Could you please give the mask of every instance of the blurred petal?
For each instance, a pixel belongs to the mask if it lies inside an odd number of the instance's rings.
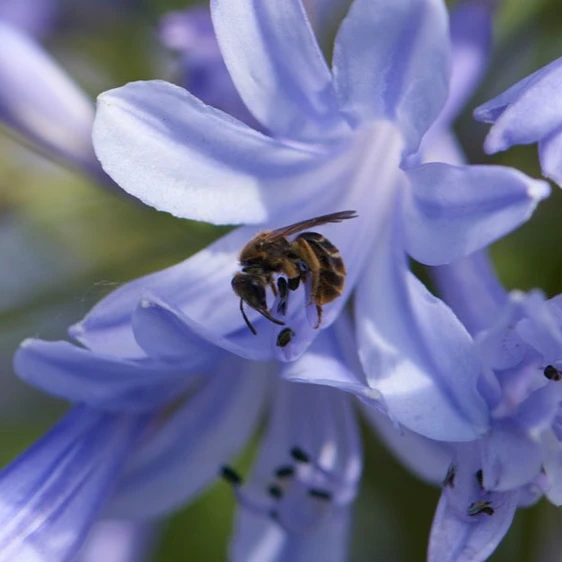
[[[222,362],[216,372],[202,380],[201,387],[178,409],[167,418],[163,417],[162,422],[131,457],[108,508],[111,516],[137,518],[144,518],[166,513],[188,502],[219,476],[221,466],[230,460],[246,443],[254,430],[263,406],[270,378],[263,367],[234,358],[230,358]]]
[[[381,393],[391,418],[407,428],[430,438],[445,441],[466,441],[478,438],[488,427],[488,408],[476,389],[479,367],[470,336],[453,313],[444,303],[433,296],[408,270],[397,242],[388,228],[379,238],[363,280],[358,285],[355,308],[360,357],[370,385]]]
[[[516,144],[527,144],[539,141],[562,127],[562,101],[559,95],[562,84],[562,58],[560,58],[522,80],[495,98],[477,108],[474,113],[476,120],[493,123],[484,145],[485,150],[489,153],[505,150]]]
[[[223,111],[256,129],[261,127],[244,104],[234,85],[226,67],[216,39],[208,6],[196,6],[185,9],[166,13],[159,22],[159,37],[165,46],[178,52],[180,56],[180,84],[195,96],[205,103]]]
[[[111,488],[124,459],[144,423],[143,418],[109,415],[78,406],[68,414],[46,435],[0,473],[0,517],[3,523],[0,532],[0,549],[2,560],[34,562],[70,561],[80,546]]]
[[[281,2],[249,2],[245,0],[213,0],[210,5],[216,34],[226,65],[243,100],[257,119],[276,136],[302,141],[323,141],[328,136],[349,130],[341,116],[331,82],[331,74],[317,43],[300,0],[285,0]]]
[[[495,274],[488,253],[482,250],[447,265],[439,266],[431,269],[431,273],[439,288],[439,293],[455,313],[469,332],[473,335],[489,327],[491,323],[497,316],[507,303],[507,293]]]
[[[60,4],[59,0],[3,0],[0,3],[0,20],[9,23],[27,33],[34,36],[40,36],[45,35],[52,31],[56,19],[60,10]]]
[[[153,523],[144,523],[121,520],[98,521],[90,532],[87,539],[78,556],[74,562],[148,562],[153,559],[153,552],[157,525]]]
[[[45,51],[29,37],[14,28],[0,21],[0,82],[3,86],[0,90],[0,123],[12,129],[24,140],[30,142],[47,155],[79,167],[106,183],[111,182],[101,170],[93,152],[91,137],[94,113],[92,103]]]
[[[450,125],[462,110],[480,82],[486,68],[491,50],[493,17],[495,9],[494,2],[483,2],[479,0],[467,0],[457,3],[452,9],[450,17],[450,32],[452,47],[452,70],[449,88],[449,96],[439,119],[441,126]]]
[[[336,41],[334,52],[334,66],[335,84],[344,109],[355,123],[370,119],[388,119],[396,123],[402,131],[410,151],[415,152],[423,135],[439,113],[446,99],[449,79],[449,54],[448,17],[444,4],[438,0],[355,0],[341,26]]]
[[[265,505],[263,512],[251,508],[241,500],[235,533],[231,547],[231,559],[235,562],[307,562],[311,560],[338,562],[347,560],[350,502],[354,500],[361,471],[361,452],[358,432],[347,396],[333,389],[314,386],[281,383],[276,392],[273,412],[254,473],[246,486],[241,489],[253,502]],[[301,448],[311,458],[310,462],[296,467],[296,473],[288,483],[282,498],[276,500],[268,496],[263,484],[272,480],[275,470],[291,462],[290,450],[295,446]],[[309,488],[320,488],[330,492],[330,499],[315,499],[308,494]],[[269,505],[278,513],[276,520],[271,519]]]
[[[26,340],[15,355],[15,371],[24,381],[50,394],[64,398],[72,402],[84,403],[108,411],[128,411],[132,412],[152,410],[168,403],[194,382],[193,373],[197,373],[213,364],[216,353],[192,353],[189,369],[185,359],[179,364],[167,363],[149,358],[134,360],[128,360],[83,349],[66,342],[46,342],[39,340]]]
[[[204,104],[181,88],[162,81],[130,83],[120,88],[106,92],[99,97],[93,136],[96,153],[107,173],[126,191],[149,205],[177,216],[219,224],[260,223],[296,209],[325,191],[325,184],[332,181],[331,156],[291,146],[265,136],[222,112]]]
[[[430,265],[440,265],[465,256],[488,245],[518,227],[529,218],[539,202],[550,194],[550,188],[546,182],[532,179],[514,169],[496,166],[454,166],[438,163],[430,163],[406,171],[412,184],[403,215],[407,252],[418,261]]]
[[[367,405],[362,405],[361,409],[371,426],[387,447],[400,461],[404,465],[418,477],[433,484],[441,484],[451,463],[453,456],[453,446],[449,443],[430,439],[401,427],[395,427],[390,418],[376,409]]]

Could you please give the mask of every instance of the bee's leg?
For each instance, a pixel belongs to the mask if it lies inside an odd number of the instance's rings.
[[[278,314],[285,316],[287,312],[288,300],[290,284],[291,280],[287,281],[284,277],[279,277],[277,281],[277,287],[279,292],[280,298],[277,308]]]
[[[302,277],[298,276],[293,278],[288,279],[288,289],[292,291],[295,291],[299,286],[301,278]]]
[[[317,322],[315,326],[314,325],[314,329],[318,329],[321,323],[322,319],[322,308],[320,305],[316,305],[317,317]]]

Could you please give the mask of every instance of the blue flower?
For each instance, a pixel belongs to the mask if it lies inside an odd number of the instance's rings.
[[[416,164],[416,151],[425,132],[437,118],[446,99],[449,77],[449,45],[446,10],[440,1],[420,0],[393,2],[355,0],[335,39],[333,70],[328,69],[299,1],[261,7],[237,0],[212,3],[215,31],[230,74],[244,102],[269,135],[262,133],[203,103],[182,89],[164,82],[136,82],[100,95],[93,137],[96,150],[106,172],[127,191],[149,204],[182,217],[219,223],[265,223],[268,229],[342,209],[359,209],[358,219],[320,229],[339,249],[349,269],[343,296],[326,306],[321,328],[328,328],[338,315],[352,290],[356,288],[357,329],[360,353],[371,390],[381,392],[387,408],[399,422],[439,438],[473,439],[488,424],[475,389],[476,369],[471,361],[461,361],[453,378],[449,364],[465,353],[467,338],[456,321],[408,272],[406,254],[428,264],[447,263],[477,250],[524,222],[549,187],[508,168],[485,166],[452,166],[441,163]],[[259,231],[252,225],[234,231],[185,263],[127,286],[94,309],[73,332],[86,345],[109,337],[123,350],[131,310],[145,288],[183,312],[193,323],[204,324],[215,344],[237,343],[239,355],[250,358],[291,360],[301,355],[317,334],[301,301],[293,299],[285,320],[296,335],[285,349],[275,345],[279,330],[264,318],[256,318],[257,338],[248,332],[229,286],[241,247]],[[444,322],[430,322],[437,313]],[[444,350],[443,337],[452,343]]]
[[[427,129],[436,121],[447,96],[449,45],[445,8],[434,0],[355,0],[336,38],[333,73],[328,69],[298,1],[255,5],[239,0],[214,2],[214,20],[225,61],[241,96],[268,135],[257,131],[208,106],[181,89],[162,82],[134,83],[101,96],[95,134],[95,145],[106,171],[128,191],[158,207],[182,216],[215,222],[266,223],[267,229],[345,208],[358,209],[360,218],[319,229],[340,249],[349,270],[344,295],[326,307],[321,330],[314,330],[301,292],[290,301],[286,321],[296,335],[285,347],[277,344],[280,328],[261,318],[256,319],[257,338],[246,328],[230,286],[240,248],[259,231],[257,226],[243,226],[179,265],[129,283],[102,301],[71,333],[85,348],[62,342],[26,341],[16,356],[16,372],[32,385],[81,405],[82,411],[133,419],[144,428],[138,438],[107,445],[129,453],[109,479],[95,482],[75,519],[84,527],[93,522],[110,480],[115,488],[104,509],[110,515],[148,517],[168,512],[201,492],[221,472],[233,487],[241,508],[231,551],[232,560],[344,560],[350,509],[360,476],[361,452],[347,391],[358,396],[381,425],[402,424],[411,444],[427,437],[453,442],[471,441],[490,431],[490,408],[479,392],[480,363],[472,337],[451,310],[432,295],[408,270],[407,254],[430,264],[445,263],[474,252],[522,223],[548,191],[547,186],[508,168],[419,163],[418,148]],[[246,481],[225,463],[242,447],[265,410],[269,410],[268,426],[254,472]],[[341,308],[354,288],[357,343],[348,316]],[[437,446],[441,470],[450,458],[449,444]],[[45,438],[59,466],[67,461],[52,439]],[[49,482],[48,493],[59,493],[67,484],[55,476]],[[57,519],[47,517],[38,539],[50,532]],[[37,539],[24,529],[18,539],[24,545]],[[33,475],[38,481],[47,475],[45,466],[36,466]],[[73,550],[63,543],[57,555],[64,560]],[[12,510],[35,501],[31,491]],[[97,449],[85,441],[84,450],[95,459]],[[357,347],[366,373],[358,366]]]
[[[538,143],[541,168],[545,176],[562,186],[562,134],[560,130],[562,123],[562,105],[558,94],[562,85],[562,59],[557,59],[517,83],[498,96],[477,108],[474,113],[476,119],[493,124],[483,146],[488,153],[502,151],[518,144]]]

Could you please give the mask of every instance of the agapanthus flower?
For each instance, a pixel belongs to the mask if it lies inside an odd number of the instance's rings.
[[[471,439],[487,424],[482,403],[475,397],[475,366],[463,361],[453,378],[448,365],[457,360],[466,339],[461,329],[407,272],[406,253],[423,263],[443,264],[473,252],[519,225],[548,192],[548,186],[508,168],[485,166],[451,166],[440,163],[416,165],[416,151],[426,130],[437,117],[447,96],[449,73],[449,45],[446,10],[442,2],[417,0],[391,3],[355,0],[336,35],[332,72],[319,49],[299,0],[257,8],[246,1],[212,2],[213,22],[224,60],[243,101],[269,135],[263,134],[204,104],[179,87],[163,82],[136,82],[100,95],[93,140],[105,171],[128,192],[155,207],[182,217],[219,223],[259,223],[265,229],[344,209],[358,209],[359,218],[320,229],[343,255],[348,271],[343,296],[325,307],[321,329],[331,326],[354,288],[359,347],[370,388],[383,392],[386,408],[406,427],[428,425],[422,430],[435,437],[448,438],[443,432]],[[80,326],[80,339],[88,345],[111,332],[113,341],[126,336],[130,312],[145,287],[208,329],[215,342],[235,341],[246,358],[291,360],[299,356],[319,332],[308,306],[294,297],[284,320],[296,335],[283,350],[274,344],[280,329],[261,316],[255,320],[257,337],[249,333],[229,286],[240,249],[259,229],[248,225],[229,234],[204,251],[195,272],[192,260],[149,279],[129,285],[95,308]],[[430,338],[422,327],[434,312],[444,317],[442,323],[431,323]],[[450,337],[456,345],[442,345]]]
[[[319,229],[338,247],[349,269],[343,296],[326,307],[320,329],[301,291],[292,298],[284,320],[296,335],[284,346],[277,345],[280,328],[262,317],[251,317],[258,335],[249,332],[230,287],[241,247],[259,231],[254,225],[239,228],[185,262],[126,285],[102,301],[70,334],[85,346],[28,340],[16,356],[16,368],[21,377],[40,388],[89,409],[149,421],[118,475],[113,476],[114,491],[106,506],[108,515],[147,517],[165,513],[199,493],[221,471],[233,487],[241,508],[231,553],[232,560],[344,560],[350,509],[360,474],[360,448],[346,390],[361,397],[374,417],[378,408],[398,423],[429,437],[460,442],[476,439],[489,429],[489,408],[476,387],[480,368],[471,337],[449,308],[430,294],[408,270],[406,253],[426,263],[443,263],[471,253],[522,223],[549,190],[545,185],[508,168],[419,163],[418,146],[426,130],[437,117],[447,93],[449,45],[446,10],[440,2],[423,0],[394,2],[356,0],[341,25],[335,44],[334,74],[330,73],[299,2],[255,6],[240,0],[214,2],[214,22],[224,59],[243,100],[268,134],[260,133],[205,105],[180,88],[161,82],[135,83],[102,95],[95,134],[96,148],[106,170],[130,192],[174,214],[217,222],[259,224],[266,229],[338,210],[357,209],[359,218]],[[271,412],[255,471],[246,483],[227,462],[246,441],[263,410]],[[342,308],[354,287],[359,350],[366,376],[358,365],[352,327]],[[23,544],[53,533],[54,518],[46,517],[31,540],[25,528],[18,538]],[[93,520],[99,504],[97,498],[85,500],[77,520],[83,527]],[[55,477],[49,480],[48,493],[59,493],[65,482]],[[38,480],[46,476],[45,466],[34,465],[29,472]],[[63,545],[57,555],[64,560],[70,550]],[[29,505],[35,498],[30,492],[22,501]],[[95,453],[82,462],[91,468]]]
[[[474,110],[476,119],[493,124],[484,145],[486,152],[491,153],[505,150],[515,145],[522,144],[538,143],[541,168],[545,176],[562,186],[562,105],[559,94],[562,83],[562,59],[557,59],[517,83],[493,99]]]

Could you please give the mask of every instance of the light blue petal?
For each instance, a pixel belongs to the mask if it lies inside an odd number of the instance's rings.
[[[495,274],[487,252],[483,250],[447,265],[431,268],[431,274],[438,286],[440,295],[451,308],[469,332],[473,335],[489,327],[491,323],[497,316],[507,303],[507,293]]]
[[[281,383],[276,390],[272,415],[256,465],[255,471],[243,492],[255,501],[265,505],[269,504],[280,513],[275,523],[266,510],[260,514],[241,503],[230,553],[232,562],[305,562],[311,560],[321,560],[329,562],[342,562],[347,559],[347,550],[349,523],[349,507],[356,494],[361,471],[361,451],[358,430],[347,396],[333,389],[314,386]],[[303,467],[303,474],[298,472],[289,483],[282,500],[271,500],[263,486],[272,480],[275,469],[291,462],[290,450],[295,446],[301,448],[321,467],[322,471],[311,466]],[[318,500],[307,496],[307,485],[331,490],[332,500]]]
[[[477,516],[479,521],[472,521],[467,517],[459,516],[455,506],[451,506],[446,493],[442,493],[436,511],[431,530],[428,554],[428,562],[484,562],[492,554],[507,532],[511,524],[517,505],[518,492],[509,492],[504,494],[503,500],[500,506],[494,507],[494,514],[490,516],[484,513]]]
[[[39,151],[73,166],[77,166],[102,182],[111,183],[100,168],[93,151],[91,137],[94,112],[92,103],[78,87],[43,49],[31,38],[14,27],[0,21],[0,84],[0,122],[10,128],[25,141],[32,143]]]
[[[84,539],[98,512],[110,491],[123,461],[144,423],[142,418],[121,415],[117,416],[105,414],[79,406],[65,416],[52,430],[0,473],[0,519],[3,523],[0,530],[0,561],[5,562],[65,562],[71,560]]]
[[[476,120],[494,123],[485,141],[484,147],[488,154],[504,150],[516,144],[527,144],[539,141],[562,127],[562,101],[559,95],[562,84],[562,57],[532,74],[516,84],[492,100],[476,109],[474,113]]]
[[[249,2],[245,0],[211,0],[211,10],[216,34],[227,67],[242,98],[252,113],[274,136],[288,138],[299,141],[323,141],[328,137],[344,133],[349,129],[340,114],[331,80],[331,74],[317,43],[300,0],[285,0],[281,2]]]
[[[172,358],[176,361],[192,360],[192,355],[197,354],[196,346],[200,345],[200,353],[209,357],[217,356],[221,353],[216,347],[221,348],[234,354],[252,360],[266,360],[271,358],[272,352],[270,345],[274,328],[262,322],[257,335],[251,334],[245,325],[242,330],[227,339],[188,317],[161,300],[154,297],[146,296],[133,316],[133,325],[135,329],[135,334],[139,342],[151,357]]]
[[[73,562],[150,562],[153,558],[158,527],[157,523],[147,522],[135,522],[123,520],[105,520],[98,521],[90,532],[84,545]]]
[[[15,355],[15,369],[19,377],[39,389],[72,402],[79,402],[108,411],[142,411],[153,410],[170,402],[194,382],[194,373],[198,373],[212,365],[215,359],[216,353],[192,353],[190,365],[185,359],[178,363],[169,363],[149,358],[130,360],[94,352],[77,347],[67,342],[46,342],[39,340],[26,340]]]
[[[93,137],[96,153],[105,171],[126,191],[149,205],[180,217],[211,222],[216,224],[261,223],[297,205],[299,201],[312,197],[321,186],[304,183],[321,160],[318,154],[277,141],[263,135],[222,112],[204,104],[181,88],[162,81],[130,83],[120,88],[106,92],[99,97]]]
[[[546,182],[532,179],[514,169],[497,166],[454,166],[438,163],[429,163],[406,171],[411,183],[411,189],[402,215],[408,253],[417,260],[428,265],[439,265],[451,262],[479,250],[518,227],[530,217],[539,202],[550,194],[550,188]]]
[[[419,434],[393,424],[389,417],[373,407],[363,404],[361,410],[374,430],[384,443],[399,460],[404,465],[418,477],[432,484],[441,484],[452,461],[454,452],[452,444],[427,438]]]
[[[540,444],[527,435],[510,420],[495,421],[492,431],[480,445],[484,486],[488,489],[498,491],[505,491],[514,490],[530,483],[539,475],[543,461],[543,457]]]
[[[132,455],[108,508],[110,514],[117,517],[144,518],[167,513],[190,501],[219,476],[221,466],[228,462],[246,443],[254,430],[266,398],[266,391],[271,380],[264,366],[245,362],[236,358],[231,358],[222,362],[215,373],[202,380],[200,388],[174,413],[159,425],[140,448]]]
[[[423,135],[440,112],[447,96],[449,77],[449,55],[448,18],[444,3],[438,0],[355,0],[340,28],[334,50],[334,80],[344,111],[355,124],[374,119],[388,119],[400,126],[410,152],[415,152]]]
[[[407,428],[430,438],[446,441],[466,441],[478,438],[488,428],[489,418],[487,406],[477,390],[479,366],[471,338],[455,315],[444,303],[433,296],[407,269],[404,255],[399,247],[400,240],[394,238],[388,228],[379,238],[377,247],[358,287],[355,306],[359,352],[369,384],[381,393],[391,418]]]
[[[53,31],[54,24],[60,11],[61,3],[57,0],[3,0],[0,4],[0,20],[9,23],[28,34],[36,37],[46,35]]]
[[[308,349],[299,359],[285,364],[282,369],[281,376],[288,381],[316,384],[330,386],[353,393],[362,398],[368,398],[370,394],[370,389],[364,376],[356,352],[356,344],[352,334],[352,327],[347,314],[343,313],[330,329],[324,330],[318,335]]]

